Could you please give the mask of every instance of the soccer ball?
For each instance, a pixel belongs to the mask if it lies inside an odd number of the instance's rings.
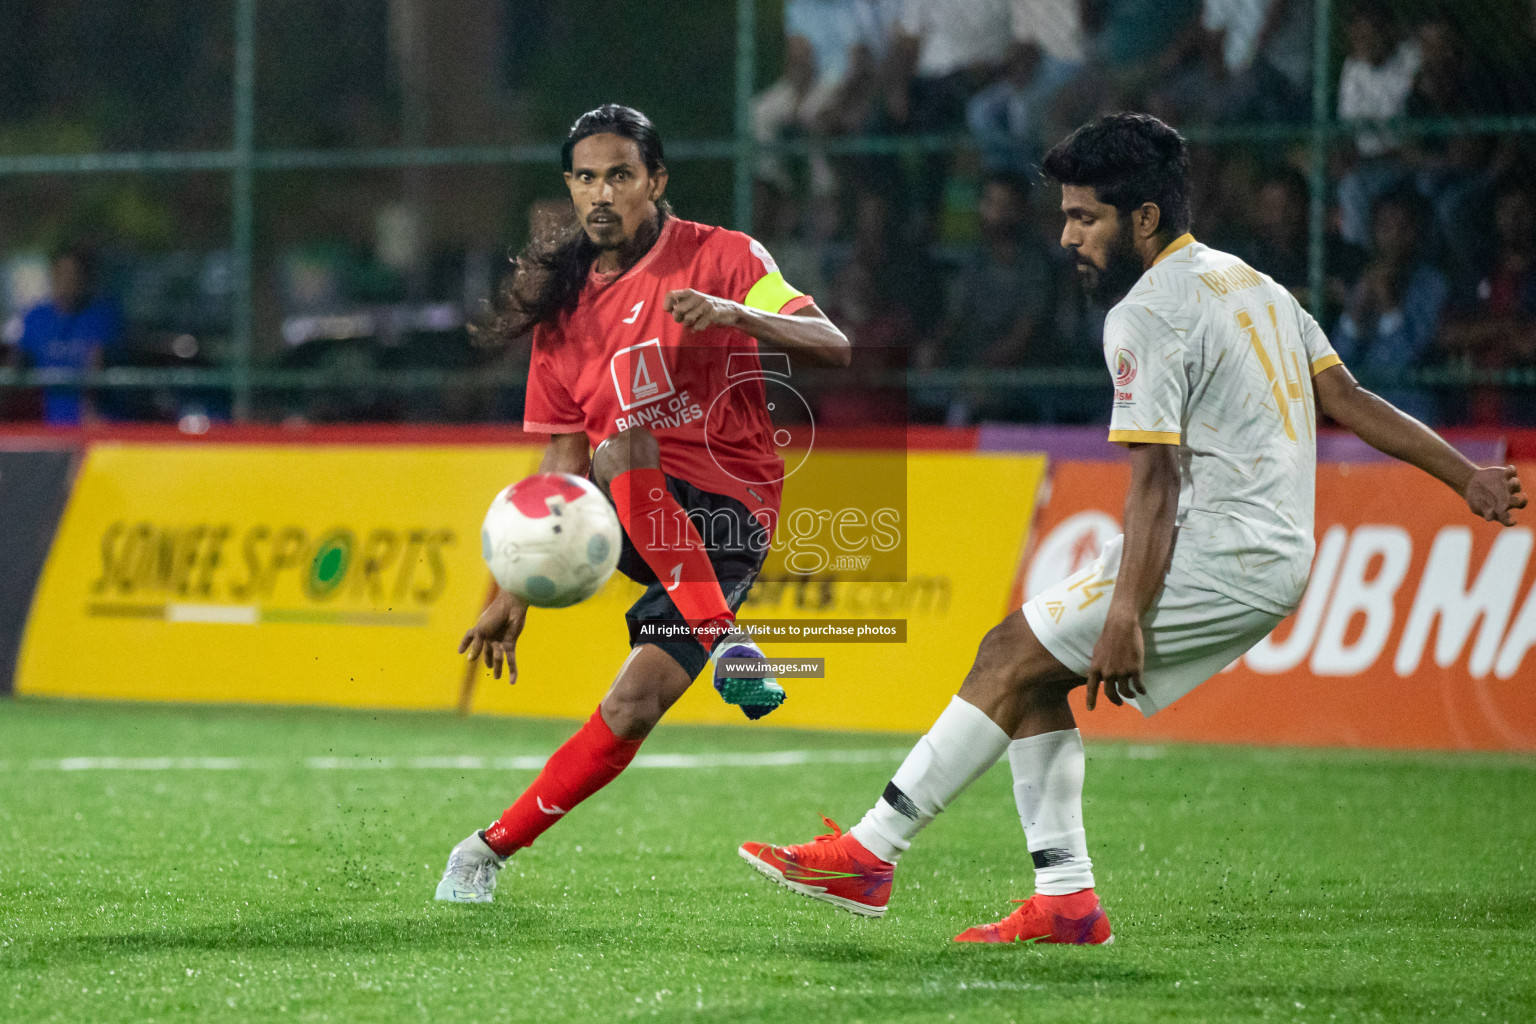
[[[483,558],[499,586],[535,606],[555,608],[576,604],[597,592],[614,572],[620,552],[622,534],[616,514],[603,493],[590,481],[573,475],[546,473],[531,476],[502,490],[492,502],[482,525]]]

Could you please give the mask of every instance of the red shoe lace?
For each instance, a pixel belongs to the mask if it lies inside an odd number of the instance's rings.
[[[822,821],[832,830],[829,834],[818,835],[810,842],[784,848],[786,853],[798,850],[816,849],[817,844],[828,843],[838,840],[844,833],[841,829],[831,818],[821,814]]]

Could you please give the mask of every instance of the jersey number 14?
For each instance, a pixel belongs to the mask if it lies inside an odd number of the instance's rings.
[[[1285,347],[1283,334],[1280,329],[1275,305],[1271,303],[1266,306],[1274,333],[1276,352],[1283,380],[1276,374],[1275,361],[1271,359],[1252,317],[1246,308],[1236,312],[1237,323],[1256,355],[1266,378],[1287,439],[1294,444],[1299,440],[1290,405],[1291,401],[1301,402],[1310,439],[1313,428],[1310,396],[1296,353]]]

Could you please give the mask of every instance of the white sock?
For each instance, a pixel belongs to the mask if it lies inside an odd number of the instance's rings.
[[[894,863],[909,846],[912,839],[946,807],[962,790],[997,761],[1009,744],[1008,734],[979,709],[956,696],[909,754],[875,805],[849,833],[876,856]]]
[[[1085,771],[1085,753],[1078,729],[1049,732],[1011,742],[1008,749],[1016,803],[1036,872],[1036,892],[1047,895],[1064,895],[1095,886],[1082,821],[1082,795]]]

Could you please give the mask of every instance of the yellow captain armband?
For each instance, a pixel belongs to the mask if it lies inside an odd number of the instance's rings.
[[[787,305],[804,294],[787,283],[780,272],[772,272],[759,279],[750,289],[743,302],[745,306],[770,313],[778,313]]]
[[[1330,354],[1318,358],[1311,363],[1311,375],[1315,376],[1325,370],[1333,366],[1342,364],[1342,359],[1335,354]]]

